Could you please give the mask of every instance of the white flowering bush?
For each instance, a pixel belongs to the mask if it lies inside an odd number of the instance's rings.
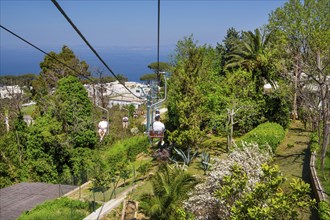
[[[261,150],[257,144],[253,143],[242,143],[242,148],[235,148],[228,156],[225,160],[214,159],[211,171],[204,182],[196,185],[194,191],[190,192],[189,199],[184,202],[184,206],[187,211],[193,213],[197,219],[228,219],[231,215],[231,205],[238,199],[247,192],[251,191],[258,181],[259,181],[262,174],[262,165],[268,162],[272,159],[272,151],[270,147],[267,147]],[[228,183],[230,184],[226,195],[219,196],[219,192],[224,191],[225,187],[227,187]]]

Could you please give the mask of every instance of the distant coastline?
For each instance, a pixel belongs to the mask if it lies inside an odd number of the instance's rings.
[[[156,49],[144,50],[141,48],[119,48],[112,49],[99,49],[98,52],[100,55],[115,74],[121,74],[127,77],[129,81],[134,81],[138,82],[141,75],[148,73],[152,73],[150,69],[146,66],[151,63],[157,61],[157,53]],[[43,61],[45,55],[33,48],[23,48],[25,49],[17,48],[12,49],[6,48],[1,48],[0,57],[1,61],[0,64],[0,76],[9,75],[39,74],[40,70],[39,64]],[[106,77],[111,75],[97,58],[89,49],[72,49],[78,58],[81,60],[85,60],[90,66],[90,70],[98,68],[104,70]],[[160,51],[160,62],[169,62],[170,49],[165,51]]]

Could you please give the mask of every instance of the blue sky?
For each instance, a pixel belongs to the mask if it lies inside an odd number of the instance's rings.
[[[160,41],[161,53],[168,53],[168,49],[173,49],[177,42],[187,36],[193,34],[195,40],[202,44],[207,44],[215,46],[217,42],[221,43],[228,29],[233,26],[237,30],[253,30],[267,23],[269,13],[282,5],[287,1],[277,0],[237,0],[225,1],[221,0],[207,1],[187,0],[183,1],[169,0],[161,0]],[[133,1],[96,0],[62,1],[58,0],[59,4],[88,40],[97,50],[106,49],[116,51],[116,53],[131,51],[145,51],[154,52],[157,42],[157,0],[141,1],[137,0]],[[74,50],[89,50],[85,44],[57,9],[51,1],[41,0],[0,0],[0,8],[1,24],[32,43],[47,51],[51,50],[58,52],[63,45],[67,45]],[[9,57],[6,53],[7,49],[18,51],[17,58],[26,50],[36,50],[0,28],[1,68],[1,74]],[[40,62],[44,55],[39,52],[33,52]]]

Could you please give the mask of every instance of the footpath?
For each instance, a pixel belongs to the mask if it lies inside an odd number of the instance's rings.
[[[139,186],[139,184],[137,184],[127,189],[118,195],[117,198],[109,200],[109,201],[105,203],[100,207],[89,215],[82,220],[99,220],[114,209],[118,207],[124,200],[126,198],[127,194],[134,190],[135,188]]]
[[[309,165],[311,156],[309,148],[310,132],[305,129],[303,123],[299,121],[292,122],[284,140],[276,150],[275,155],[275,159],[274,164],[277,164],[283,176],[288,179],[282,187],[285,190],[289,188],[289,184],[291,183],[293,179],[301,179],[312,187],[312,179]],[[302,220],[317,220],[318,216],[314,209],[309,212],[304,214]],[[313,193],[311,193],[311,197],[315,197]]]
[[[279,165],[279,167],[283,175],[287,178],[289,183],[293,178],[302,178],[306,182],[310,183],[310,174],[309,170],[310,154],[308,147],[310,138],[310,132],[305,130],[303,124],[299,121],[293,121],[291,125],[282,144],[276,149],[275,156],[275,164]]]

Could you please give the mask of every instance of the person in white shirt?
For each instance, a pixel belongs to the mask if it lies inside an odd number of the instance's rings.
[[[105,117],[102,118],[103,120],[99,122],[98,127],[98,132],[100,137],[100,141],[102,141],[104,137],[107,132],[107,131],[109,124]]]
[[[161,122],[160,121],[160,115],[156,115],[155,120],[155,121],[152,126],[152,128],[154,132],[164,133],[165,129],[165,125]],[[162,136],[159,141],[159,144],[160,142],[162,146],[164,143]]]
[[[123,128],[128,128],[128,120],[129,120],[127,116],[124,116],[122,120],[123,120]]]

